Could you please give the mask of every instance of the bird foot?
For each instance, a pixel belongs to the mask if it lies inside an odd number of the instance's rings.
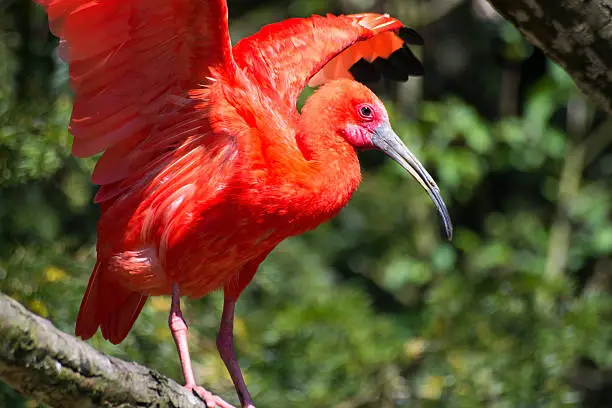
[[[185,387],[201,399],[205,404],[207,408],[235,408],[234,406],[228,403],[218,396],[215,395],[208,391],[202,386],[190,385],[186,385]]]

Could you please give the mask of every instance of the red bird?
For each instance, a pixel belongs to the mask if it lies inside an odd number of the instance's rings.
[[[70,129],[74,136],[73,155],[84,158],[103,151],[91,180],[101,186],[94,200],[102,207],[98,227],[97,260],[78,314],[76,334],[88,340],[100,327],[103,337],[116,344],[126,337],[149,296],[172,294],[169,325],[176,343],[187,388],[198,393],[209,406],[231,406],[195,383],[187,343],[187,326],[180,312],[180,295],[199,298],[216,289],[224,290],[224,305],[216,346],[231,376],[243,407],[254,407],[236,358],[233,339],[234,306],[239,296],[252,279],[262,261],[284,239],[312,229],[336,215],[348,201],[362,179],[356,149],[380,149],[407,170],[421,184],[435,202],[449,238],[453,232],[449,216],[434,181],[391,128],[387,112],[378,97],[354,79],[370,80],[382,76],[400,80],[422,74],[422,66],[406,45],[423,43],[420,36],[389,15],[369,14],[297,18],[270,25],[232,47],[228,30],[227,7],[225,0],[36,0],[47,12],[52,32],[61,39],[60,55],[69,65],[70,81],[75,93]],[[297,97],[307,84],[320,87],[306,102],[300,115],[296,109]]]

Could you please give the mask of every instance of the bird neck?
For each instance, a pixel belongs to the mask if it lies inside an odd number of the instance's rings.
[[[307,184],[305,204],[324,209],[320,215],[324,218],[331,218],[348,202],[361,181],[361,173],[360,166],[355,149],[341,136],[338,126],[338,122],[332,117],[333,113],[330,109],[324,109],[324,104],[318,101],[315,93],[304,107],[301,114],[300,123],[296,137],[297,144],[304,158],[308,174],[303,176],[301,183]]]
[[[341,110],[336,107],[341,104],[336,99],[343,97],[341,91],[335,91],[332,86],[324,85],[307,100],[301,112],[296,138],[296,142],[304,157],[317,171],[319,166],[328,167],[328,170],[337,170],[341,172],[359,170],[359,163],[354,147],[349,144],[341,134],[345,119]]]

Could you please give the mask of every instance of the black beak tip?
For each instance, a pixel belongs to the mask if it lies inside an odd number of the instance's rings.
[[[439,213],[442,223],[444,230],[445,235],[448,241],[451,241],[453,237],[453,226],[452,221],[448,212],[445,205],[443,204],[442,203],[439,209]]]
[[[453,237],[453,225],[452,220],[445,204],[439,194],[434,193],[429,195],[434,202],[437,208],[439,216],[443,226],[445,235],[448,241],[451,241]],[[437,187],[436,188],[436,192],[438,192]]]
[[[445,230],[445,234],[448,241],[452,241],[453,237],[453,227],[451,223],[450,222],[444,226]]]

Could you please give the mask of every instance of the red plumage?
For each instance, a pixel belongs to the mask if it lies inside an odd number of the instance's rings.
[[[47,10],[51,29],[61,39],[61,57],[69,64],[70,80],[76,96],[69,130],[74,135],[73,155],[83,158],[104,151],[91,178],[101,187],[95,198],[103,210],[98,226],[97,262],[79,311],[75,334],[87,339],[100,328],[104,337],[116,344],[126,337],[149,295],[174,294],[172,318],[180,318],[179,294],[200,297],[215,289],[225,289],[226,310],[220,333],[220,350],[227,364],[244,406],[252,403],[225,343],[224,321],[231,326],[234,303],[253,277],[263,259],[284,239],[315,227],[334,216],[348,201],[362,178],[354,148],[378,147],[373,136],[384,127],[387,132],[388,117],[382,103],[366,87],[354,81],[349,69],[360,60],[386,59],[406,45],[399,32],[403,24],[387,15],[314,16],[310,18],[291,19],[265,27],[231,48],[225,0],[35,0]],[[295,107],[300,90],[310,81],[311,85],[326,83],[306,103],[300,116]],[[177,344],[188,386],[193,386],[179,340]]]

